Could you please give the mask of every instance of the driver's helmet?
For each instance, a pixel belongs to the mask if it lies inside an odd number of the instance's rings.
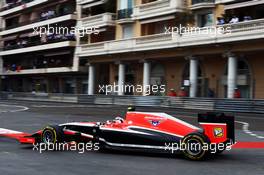
[[[129,106],[131,107],[128,107],[127,111],[129,112],[134,111],[137,109],[133,106]]]

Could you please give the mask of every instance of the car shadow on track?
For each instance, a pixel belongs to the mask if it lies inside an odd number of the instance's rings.
[[[108,156],[112,157],[119,156],[124,156],[139,157],[169,159],[180,160],[191,161],[186,159],[185,158],[180,152],[178,152],[173,154],[171,153],[160,153],[149,151],[148,152],[138,151],[118,150],[114,149],[108,150],[110,149],[106,149],[102,151],[86,151],[82,154],[89,156],[89,154],[93,154],[93,156],[99,155],[98,156],[98,157],[103,156]],[[236,151],[225,151],[225,152],[221,154],[208,156],[207,158],[202,161],[203,162],[208,162],[215,163],[222,162],[237,163],[242,161],[243,162],[248,162],[251,160],[261,159],[261,155],[258,154],[258,152],[252,151],[247,152],[239,150],[234,150]],[[62,153],[69,154],[67,153],[78,154],[78,151],[44,151],[45,153],[49,153],[56,154],[56,152],[61,154]],[[36,152],[36,150],[34,151],[32,145],[23,145],[19,148],[22,150]]]

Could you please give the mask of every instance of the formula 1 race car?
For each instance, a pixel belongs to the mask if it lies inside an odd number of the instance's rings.
[[[214,144],[214,148],[218,145],[223,144],[222,149],[217,148],[214,153],[219,153],[226,149],[226,143],[235,143],[234,132],[234,116],[227,116],[222,113],[207,113],[198,115],[198,121],[202,127],[199,128],[183,121],[165,113],[147,112],[136,112],[133,106],[126,114],[125,119],[118,117],[111,121],[106,121],[105,123],[95,122],[76,122],[47,126],[43,129],[33,134],[34,135],[8,130],[0,130],[0,136],[15,138],[24,144],[31,144],[42,143],[46,144],[55,143],[62,143],[79,142],[86,143],[90,142],[99,144],[100,149],[121,149],[147,151],[147,150],[167,152],[181,152],[187,158],[193,160],[200,160],[208,156],[213,148],[207,146]]]

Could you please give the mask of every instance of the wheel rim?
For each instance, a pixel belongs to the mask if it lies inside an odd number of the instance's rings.
[[[54,135],[53,131],[49,130],[45,130],[43,133],[43,142],[47,144],[54,143],[55,141]]]
[[[196,156],[200,155],[203,151],[202,146],[203,146],[200,141],[197,140],[192,138],[193,139],[189,139],[187,142],[187,147],[186,151],[189,155]]]

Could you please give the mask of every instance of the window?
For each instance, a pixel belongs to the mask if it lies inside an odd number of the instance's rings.
[[[211,13],[206,13],[204,14],[199,14],[198,17],[198,26],[201,27],[212,26],[213,24],[213,14]]]
[[[131,24],[127,24],[129,25],[124,25],[123,28],[123,39],[126,39],[134,37],[133,36],[133,25]]]
[[[134,1],[133,3],[133,1],[135,0],[119,0],[120,7],[119,8],[120,10],[125,9],[129,9],[133,8]]]

